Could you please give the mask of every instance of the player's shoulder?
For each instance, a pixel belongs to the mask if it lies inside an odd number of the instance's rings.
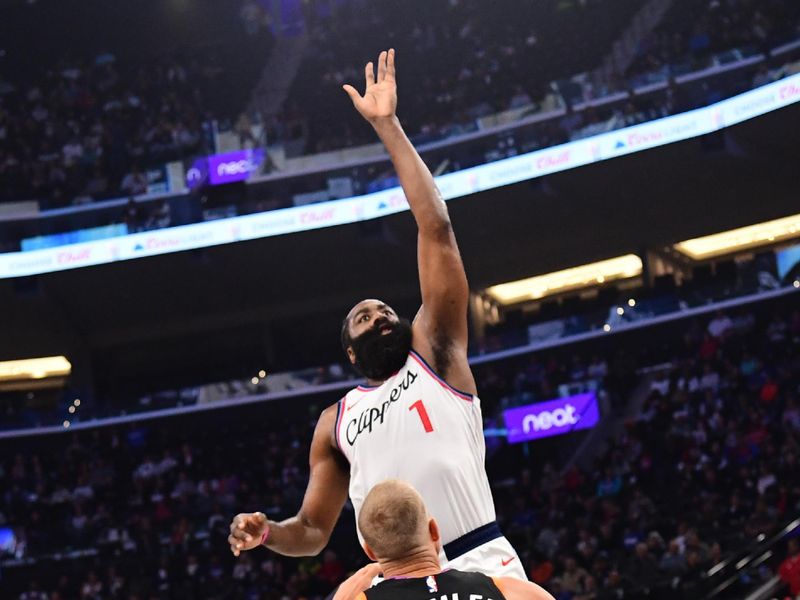
[[[532,582],[518,579],[511,577],[493,577],[492,580],[495,586],[506,600],[515,600],[523,598],[527,600],[555,600],[551,594],[541,587]]]
[[[318,427],[320,422],[333,420],[335,421],[340,406],[341,400],[335,403],[330,405],[323,409],[320,415],[318,422]]]
[[[473,571],[464,571],[456,569],[447,569],[440,574],[439,577],[466,582],[473,582],[485,584],[493,581],[492,578],[482,573]]]
[[[329,435],[333,436],[335,433],[335,428],[339,413],[341,401],[327,406],[321,413],[317,421],[315,428],[315,436],[325,436]]]

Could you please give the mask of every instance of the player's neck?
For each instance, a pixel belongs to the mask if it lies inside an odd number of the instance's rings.
[[[396,560],[380,561],[384,578],[403,577],[407,578],[424,577],[431,575],[435,575],[441,572],[441,567],[438,555],[427,549],[423,549],[418,552],[413,553],[401,560]]]

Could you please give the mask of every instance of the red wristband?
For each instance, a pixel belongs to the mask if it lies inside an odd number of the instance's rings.
[[[264,532],[261,537],[260,545],[264,545],[268,538],[270,531],[270,530],[269,526],[266,526],[266,530]]]

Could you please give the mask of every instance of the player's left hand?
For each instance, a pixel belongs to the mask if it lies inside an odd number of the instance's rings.
[[[344,85],[343,88],[350,97],[355,107],[366,120],[372,123],[381,120],[395,117],[397,102],[397,88],[395,76],[395,49],[381,52],[378,59],[377,74],[376,80],[373,63],[369,62],[365,67],[365,75],[366,85],[363,97],[352,85]]]
[[[370,588],[374,579],[382,573],[379,563],[370,563],[355,573],[341,584],[332,600],[352,600],[357,597],[360,593]]]
[[[265,515],[260,512],[254,513],[239,513],[232,521],[230,527],[230,534],[227,541],[234,556],[238,557],[242,551],[250,550],[261,545],[262,538],[269,527],[268,521]]]

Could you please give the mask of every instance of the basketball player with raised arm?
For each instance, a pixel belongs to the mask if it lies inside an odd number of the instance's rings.
[[[365,500],[358,518],[358,526],[364,538],[364,549],[371,560],[376,561],[358,571],[341,585],[332,600],[451,600],[460,598],[466,600],[554,600],[550,594],[534,583],[507,577],[490,577],[480,573],[459,571],[454,569],[442,570],[440,563],[441,539],[438,524],[429,514],[420,495],[407,483],[396,480],[386,480],[372,488]],[[374,578],[381,574],[384,580],[373,587]]]
[[[375,484],[390,478],[406,481],[419,492],[442,531],[442,565],[466,571],[527,579],[518,556],[499,529],[485,467],[485,451],[480,404],[467,358],[468,284],[445,203],[440,196],[430,172],[406,136],[396,116],[397,95],[394,49],[379,55],[376,78],[372,62],[366,65],[366,89],[362,97],[351,85],[344,86],[356,109],[373,127],[389,153],[418,227],[417,253],[422,305],[412,324],[379,299],[364,300],[355,305],[344,320],[341,333],[342,345],[351,363],[368,382],[352,390],[336,404],[324,410],[317,423],[310,450],[310,478],[302,505],[296,516],[281,522],[268,521],[262,513],[241,513],[232,520],[228,541],[234,555],[261,545],[286,556],[316,555],[325,547],[349,493],[357,518],[365,498]]]

